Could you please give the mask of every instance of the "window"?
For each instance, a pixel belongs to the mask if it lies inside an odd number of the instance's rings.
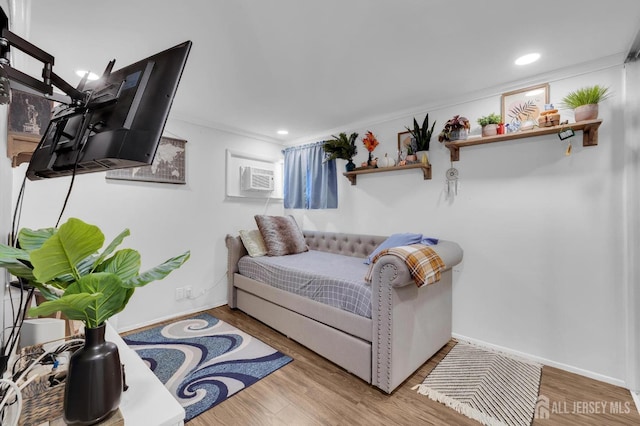
[[[324,142],[315,143],[288,148],[283,151],[284,157],[284,207],[290,209],[322,209],[337,208],[337,177],[335,160],[326,161],[323,146]]]

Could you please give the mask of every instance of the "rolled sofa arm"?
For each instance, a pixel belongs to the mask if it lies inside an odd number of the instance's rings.
[[[445,271],[451,269],[462,261],[463,257],[463,251],[459,244],[451,241],[444,240],[440,240],[436,245],[430,246],[441,258],[445,265]]]
[[[392,255],[384,255],[377,260],[373,267],[372,280],[378,278],[380,283],[384,283],[396,288],[405,286],[409,284],[415,284],[411,277],[408,269],[401,259]],[[463,255],[463,251],[457,243],[445,240],[440,240],[438,244],[430,246],[440,257],[445,265],[443,272],[449,270],[462,261]]]
[[[372,282],[376,280],[380,283],[384,283],[392,287],[402,287],[414,283],[411,277],[408,269],[403,260],[393,255],[386,255],[379,257],[373,266],[372,276]]]
[[[452,268],[462,261],[463,251],[457,243],[441,240],[437,245],[431,246],[443,260],[445,267],[439,282],[418,288],[410,277],[409,270],[402,259],[392,255],[385,255],[379,258],[374,265],[371,284],[372,292],[372,316],[373,328],[372,351],[372,384],[385,392],[390,393],[396,388],[451,338],[452,322]]]
[[[228,234],[225,239],[225,243],[227,248],[227,267],[228,295],[228,306],[233,309],[235,309],[237,305],[236,298],[236,292],[234,286],[234,275],[238,270],[238,262],[240,258],[248,254],[239,236],[233,236]]]

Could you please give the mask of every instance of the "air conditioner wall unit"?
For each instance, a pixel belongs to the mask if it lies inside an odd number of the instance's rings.
[[[252,167],[246,167],[240,166],[241,180],[241,189],[249,191],[274,191],[274,174],[273,170],[264,169]]]

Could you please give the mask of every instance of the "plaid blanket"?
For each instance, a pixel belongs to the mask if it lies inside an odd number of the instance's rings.
[[[441,272],[445,267],[445,265],[440,257],[431,247],[420,244],[411,244],[413,245],[402,246],[384,249],[373,258],[365,278],[366,282],[371,282],[372,274],[375,263],[380,257],[387,254],[395,256],[403,260],[408,267],[412,278],[418,287],[434,283],[440,280]]]

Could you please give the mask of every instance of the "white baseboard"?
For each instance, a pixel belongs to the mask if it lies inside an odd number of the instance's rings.
[[[117,332],[122,333],[156,324],[161,322],[166,321],[183,316],[193,314],[215,308],[227,304],[226,300],[221,302],[218,302],[179,312],[163,317],[159,318],[155,318],[152,320],[123,327],[118,327]]]
[[[631,394],[635,403],[636,407],[636,408],[640,414],[640,392],[637,392],[631,391]]]
[[[561,363],[515,350],[497,345],[492,344],[455,333],[451,334],[455,339],[465,341],[475,345],[499,351],[545,365],[563,370],[593,379],[617,386],[626,388],[625,381],[611,377],[573,366]],[[635,405],[638,405],[637,400]]]

